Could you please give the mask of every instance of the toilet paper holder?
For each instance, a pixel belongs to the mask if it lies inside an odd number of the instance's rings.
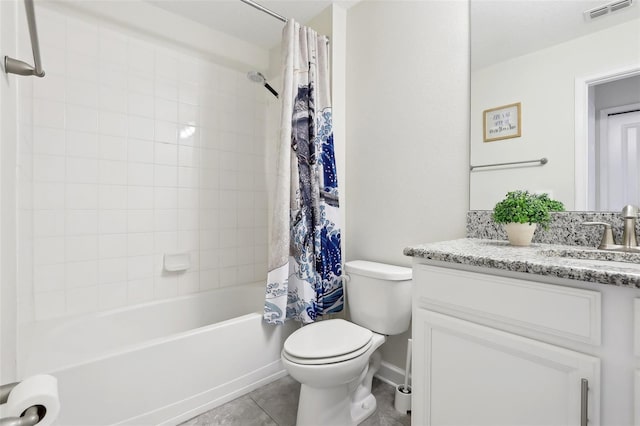
[[[45,407],[38,405],[29,407],[20,417],[10,417],[0,418],[0,426],[35,426],[44,416]],[[0,386],[0,404],[6,403],[10,393],[20,382],[16,382],[14,383],[6,384]]]

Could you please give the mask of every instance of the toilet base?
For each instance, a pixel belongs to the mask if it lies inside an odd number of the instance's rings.
[[[315,389],[301,384],[299,407],[304,407],[304,410],[298,410],[296,426],[316,426],[320,425],[335,426],[356,426],[362,422],[374,413],[377,407],[377,403],[373,394],[369,394],[361,400],[357,402],[353,402],[349,399],[350,394],[348,385],[342,386],[338,388],[333,388],[331,392],[327,394],[326,389]]]
[[[370,394],[358,403],[351,404],[351,417],[353,424],[358,425],[375,412],[377,405],[376,399],[373,394]]]
[[[351,412],[351,403],[348,384],[334,387],[328,393],[326,388],[315,388],[302,384],[300,392],[296,425],[299,426],[316,426],[320,425],[333,426],[354,426],[358,423],[353,423]]]
[[[356,426],[374,413],[377,407],[376,399],[371,392],[373,376],[379,370],[381,362],[381,355],[379,351],[375,351],[371,356],[368,364],[357,379],[351,382],[330,388],[329,392],[324,388],[315,388],[302,384],[298,403],[297,426]]]
[[[301,364],[291,361],[283,350],[282,359],[283,365],[292,377],[301,383],[300,395],[298,405],[297,426],[356,426],[376,411],[376,401],[371,391],[373,377],[380,367],[381,361],[381,353],[377,350],[386,340],[384,335],[373,333],[371,345],[367,352],[353,359],[336,363],[311,365]]]
[[[373,414],[376,409],[377,405],[376,399],[372,393],[372,385],[373,377],[377,372],[381,365],[382,356],[379,350],[376,350],[372,355],[360,381],[360,382],[352,395],[351,412],[351,417],[356,425],[361,423],[368,417]]]

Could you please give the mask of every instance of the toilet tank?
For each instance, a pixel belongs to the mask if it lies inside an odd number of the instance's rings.
[[[361,260],[345,262],[345,271],[349,277],[346,286],[346,299],[349,310],[351,321],[372,331],[386,335],[400,334],[408,329],[411,320],[412,296],[412,270],[409,268]]]

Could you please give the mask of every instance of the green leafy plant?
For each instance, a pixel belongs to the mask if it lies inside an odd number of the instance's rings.
[[[556,200],[550,199],[547,193],[545,193],[538,195],[539,199],[544,202],[550,212],[556,212],[565,211],[565,208],[562,202]]]
[[[536,223],[547,229],[550,219],[549,211],[563,211],[564,207],[562,203],[558,201],[550,199],[547,194],[536,195],[525,191],[519,190],[507,193],[505,198],[494,206],[492,218],[497,223],[527,223],[531,224]]]

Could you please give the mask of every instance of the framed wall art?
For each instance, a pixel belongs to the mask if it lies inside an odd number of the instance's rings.
[[[516,103],[485,110],[483,113],[483,138],[484,142],[489,142],[519,137],[521,136],[521,103]]]

